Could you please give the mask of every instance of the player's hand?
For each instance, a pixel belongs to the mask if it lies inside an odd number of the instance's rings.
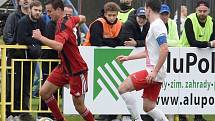
[[[215,40],[214,40],[212,41],[211,42],[211,47],[215,47]]]
[[[124,42],[124,46],[136,46],[137,44],[137,43],[133,38],[129,38],[129,40]]]
[[[121,63],[125,61],[128,61],[128,56],[121,55],[117,57],[116,60]]]
[[[103,35],[103,38],[111,38],[111,36],[109,35]]]
[[[32,35],[32,37],[38,40],[41,40],[42,36],[42,35],[39,29],[35,29],[37,30],[33,30]]]
[[[157,71],[152,71],[151,74],[150,72],[146,78],[147,83],[153,83],[151,82],[155,81],[155,79],[157,75]]]

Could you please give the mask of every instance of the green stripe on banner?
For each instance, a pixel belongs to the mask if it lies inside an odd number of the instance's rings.
[[[106,68],[104,66],[103,70],[111,81],[114,85],[117,89],[119,86],[116,82],[116,81]],[[111,67],[111,69],[112,69],[112,68]]]
[[[103,83],[108,90],[114,98],[116,100],[120,99],[119,98],[115,93],[108,83],[106,82],[103,76],[100,77],[100,78]]]
[[[117,70],[113,65],[111,62],[110,65],[109,65],[117,76],[122,83],[124,80],[123,78]]]

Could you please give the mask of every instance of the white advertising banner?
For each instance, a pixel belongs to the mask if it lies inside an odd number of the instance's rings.
[[[190,48],[169,48],[169,54],[167,59],[165,65],[167,69],[167,76],[164,82],[159,96],[157,100],[158,107],[162,109],[165,114],[215,114],[215,49],[211,49],[205,48],[206,49]],[[101,47],[103,48],[91,47],[80,47],[80,51],[84,59],[87,63],[89,68],[88,77],[88,87],[89,91],[86,95],[85,102],[87,107],[95,114],[129,114],[129,113],[124,102],[120,96],[117,90],[118,87],[127,76],[137,71],[143,70],[145,67],[145,59],[133,60],[125,62],[121,64],[116,62],[115,58],[119,55],[129,55],[144,50],[144,48],[129,48],[123,47],[113,48]],[[69,89],[64,88],[64,92],[63,109],[64,114],[77,114],[73,105],[72,100]],[[139,109],[144,114],[142,107],[143,107],[142,91],[135,92],[137,91],[132,92],[134,96],[138,101]]]

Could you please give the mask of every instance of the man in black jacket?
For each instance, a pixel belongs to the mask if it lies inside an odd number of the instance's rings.
[[[12,44],[17,43],[14,40],[14,35],[16,32],[17,24],[21,17],[25,16],[23,15],[28,15],[29,13],[29,5],[31,1],[32,0],[21,0],[16,2],[18,2],[18,5],[17,10],[9,15],[6,21],[3,32],[3,41],[7,44]]]
[[[30,14],[21,18],[18,23],[17,28],[17,34],[16,39],[15,39],[17,43],[23,45],[27,45],[29,48],[26,50],[19,50],[22,55],[21,58],[27,59],[32,58],[39,58],[41,53],[40,49],[41,43],[32,37],[32,31],[35,29],[40,29],[42,33],[45,33],[45,22],[41,19],[42,7],[41,2],[37,0],[34,0],[30,5]],[[20,61],[19,63],[17,60],[17,67],[15,67],[16,73],[15,78],[18,80],[14,82],[15,84],[14,90],[15,99],[18,99],[14,102],[15,107],[13,108],[16,110],[24,109],[22,110],[29,110],[30,89],[30,85],[32,80],[34,76],[35,67],[35,63],[27,62],[23,62],[23,66]],[[20,91],[21,87],[23,91],[23,95],[20,95],[21,89]],[[22,97],[22,106],[21,108],[20,100]],[[21,70],[21,69],[23,68],[23,74]],[[23,83],[20,82],[22,81]]]
[[[21,17],[23,17],[25,15],[29,14],[30,8],[29,10],[29,5],[31,2],[31,0],[17,0],[18,5],[17,10],[9,15],[6,21],[3,31],[3,40],[5,43],[6,44],[16,44],[16,42],[14,38],[15,35],[16,37],[17,24]],[[11,99],[10,94],[11,96],[11,75],[10,70],[7,70],[7,80],[6,95],[6,99],[8,103]],[[19,53],[14,49],[8,49],[7,52],[7,65],[10,66],[11,64],[11,59],[19,58]],[[6,108],[6,116],[9,117],[9,121],[11,118],[13,121],[13,116],[16,116],[20,114],[21,113],[13,113],[10,111],[11,109],[9,105]],[[15,67],[19,66],[15,63],[14,67]],[[14,81],[17,81],[16,78],[14,78]],[[15,72],[17,71],[16,69]],[[15,96],[14,98],[16,98]]]
[[[146,18],[145,15],[145,11],[143,7],[141,7],[137,9],[135,13],[135,16],[130,16],[132,17],[136,17],[133,19],[129,19],[123,24],[121,32],[119,37],[122,42],[123,40],[123,44],[126,46],[144,47],[144,42],[149,29],[150,24],[148,23]]]
[[[45,33],[45,23],[42,19],[41,17],[42,11],[42,6],[40,2],[36,0],[37,1],[33,1],[30,5],[30,14],[27,16],[22,17],[19,21],[17,27],[17,35],[16,40],[18,43],[19,44],[23,45],[34,46],[41,45],[41,43],[33,38],[32,37],[32,30],[36,29],[40,29],[42,33]],[[27,58],[31,58],[31,56],[35,56],[36,55],[31,55],[31,53],[27,53],[26,56]]]

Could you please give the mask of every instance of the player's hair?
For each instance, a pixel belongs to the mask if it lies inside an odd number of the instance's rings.
[[[39,0],[35,0],[31,2],[30,5],[30,9],[32,9],[32,7],[37,6],[35,7],[42,6],[41,2]]]
[[[45,3],[45,5],[51,4],[54,9],[57,10],[55,9],[60,8],[63,12],[64,8],[64,4],[62,0],[47,0]]]
[[[209,8],[209,4],[207,0],[199,0],[196,5],[196,8],[200,6],[201,5],[203,5]]]
[[[153,11],[157,13],[161,12],[160,11],[161,5],[161,1],[159,0],[146,0],[146,7],[150,7],[152,10]]]
[[[66,4],[63,6],[68,8],[73,9],[73,6],[69,4]]]
[[[120,7],[114,2],[107,2],[104,6],[104,12],[111,11],[116,11],[116,12],[120,11]]]

